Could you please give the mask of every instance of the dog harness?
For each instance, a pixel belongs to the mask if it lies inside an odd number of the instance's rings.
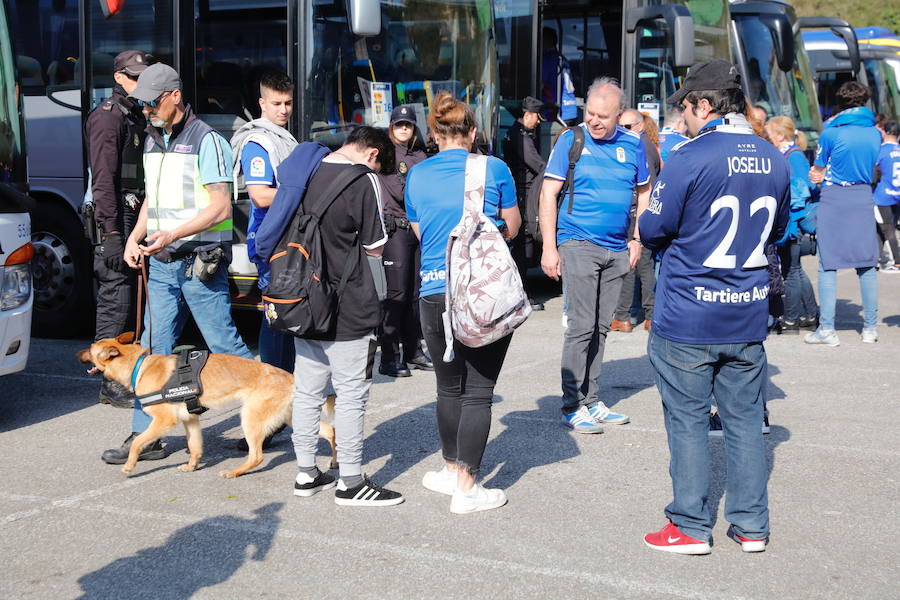
[[[208,359],[209,351],[185,349],[177,353],[176,368],[161,391],[137,397],[143,407],[166,402],[184,402],[188,412],[192,414],[201,414],[209,409],[199,403],[199,397],[203,392],[200,380],[200,374]],[[141,356],[136,363],[132,375],[132,388],[136,385],[141,364],[146,356]]]

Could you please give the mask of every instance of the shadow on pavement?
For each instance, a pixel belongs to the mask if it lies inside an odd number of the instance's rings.
[[[277,514],[285,504],[271,503],[254,510],[254,518],[243,518],[231,515],[224,515],[205,519],[177,530],[161,545],[143,549],[132,555],[118,559],[78,580],[83,592],[79,600],[102,598],[138,598],[151,597],[163,600],[191,597],[202,589],[222,583],[234,575],[248,558],[247,549],[252,548],[251,560],[264,561],[282,519]]]
[[[501,468],[487,481],[483,482],[484,486],[490,488],[509,488],[519,481],[528,471],[534,468],[566,461],[580,455],[580,451],[574,439],[575,434],[559,425],[560,401],[558,396],[546,396],[537,400],[537,408],[533,410],[514,411],[503,416],[499,421],[506,428],[488,443],[481,471],[488,474],[499,464]]]
[[[439,450],[441,446],[437,430],[435,412],[436,402],[431,402],[401,414],[376,426],[375,431],[364,440],[364,449],[363,464],[367,464],[381,457],[389,455],[388,459],[378,471],[369,475],[378,485],[385,485]],[[434,467],[439,468],[441,463],[436,463]]]

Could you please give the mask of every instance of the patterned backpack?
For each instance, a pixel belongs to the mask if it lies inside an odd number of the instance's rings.
[[[507,336],[527,319],[531,310],[520,276],[503,235],[484,213],[484,196],[488,156],[469,154],[465,170],[465,198],[462,218],[450,233],[446,253],[446,309],[443,316],[445,333],[446,349],[443,359],[447,363],[453,360],[453,339],[469,347],[481,347]]]

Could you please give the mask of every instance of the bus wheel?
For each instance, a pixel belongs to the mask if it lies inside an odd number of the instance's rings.
[[[33,329],[36,335],[42,337],[69,337],[91,331],[94,318],[93,304],[91,248],[79,224],[72,215],[51,203],[39,202],[38,207],[33,213],[32,232],[32,242],[34,249],[32,264],[34,291]]]

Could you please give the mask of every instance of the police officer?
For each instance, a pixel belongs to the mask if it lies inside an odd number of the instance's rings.
[[[539,149],[539,132],[540,124],[544,119],[541,113],[545,105],[535,98],[528,95],[522,102],[521,109],[522,115],[508,130],[503,142],[504,158],[511,171],[516,187],[518,203],[523,222],[527,222],[526,211],[528,194],[534,181],[545,168],[545,162],[542,158]],[[524,226],[512,243],[512,253],[527,293],[528,289],[526,274],[534,255],[534,239]],[[534,300],[529,293],[532,310],[544,310],[544,304]]]
[[[670,453],[670,472],[674,497],[664,511],[669,521],[662,530],[645,535],[644,542],[653,549],[684,554],[709,554],[714,515],[709,504],[711,473],[708,433],[710,405],[715,401],[724,427],[727,472],[725,518],[732,524],[727,534],[747,552],[764,552],[769,532],[766,449],[760,424],[763,420],[767,362],[763,342],[767,334],[769,276],[763,242],[780,239],[787,227],[790,205],[790,178],[787,162],[772,145],[759,139],[744,114],[745,101],[737,69],[726,60],[718,59],[693,65],[679,90],[667,102],[682,106],[688,131],[694,138],[672,149],[645,211],[638,217],[639,235],[644,246],[663,253],[656,289],[657,308],[648,344],[648,354],[662,402]]]
[[[379,368],[379,373],[392,377],[411,377],[411,369],[433,370],[433,364],[421,347],[421,334],[419,321],[415,308],[419,283],[418,273],[420,258],[419,244],[407,218],[404,198],[406,177],[409,169],[427,158],[416,127],[414,110],[410,106],[402,105],[392,110],[389,134],[394,145],[397,167],[395,172],[379,176],[384,193],[383,204],[385,228],[389,238],[382,255],[387,286],[387,296],[383,303],[383,317],[381,341],[382,356]]]
[[[140,108],[127,96],[136,89],[138,76],[147,68],[150,56],[137,50],[127,50],[115,56],[113,77],[115,85],[111,96],[89,114],[85,128],[91,174],[91,188],[97,243],[94,252],[94,271],[98,283],[95,340],[119,336],[127,329],[134,312],[136,273],[123,262],[124,243],[133,228],[144,194],[142,154],[146,123]],[[100,389],[99,401],[121,407],[132,407],[133,398],[126,388],[105,378]]]

